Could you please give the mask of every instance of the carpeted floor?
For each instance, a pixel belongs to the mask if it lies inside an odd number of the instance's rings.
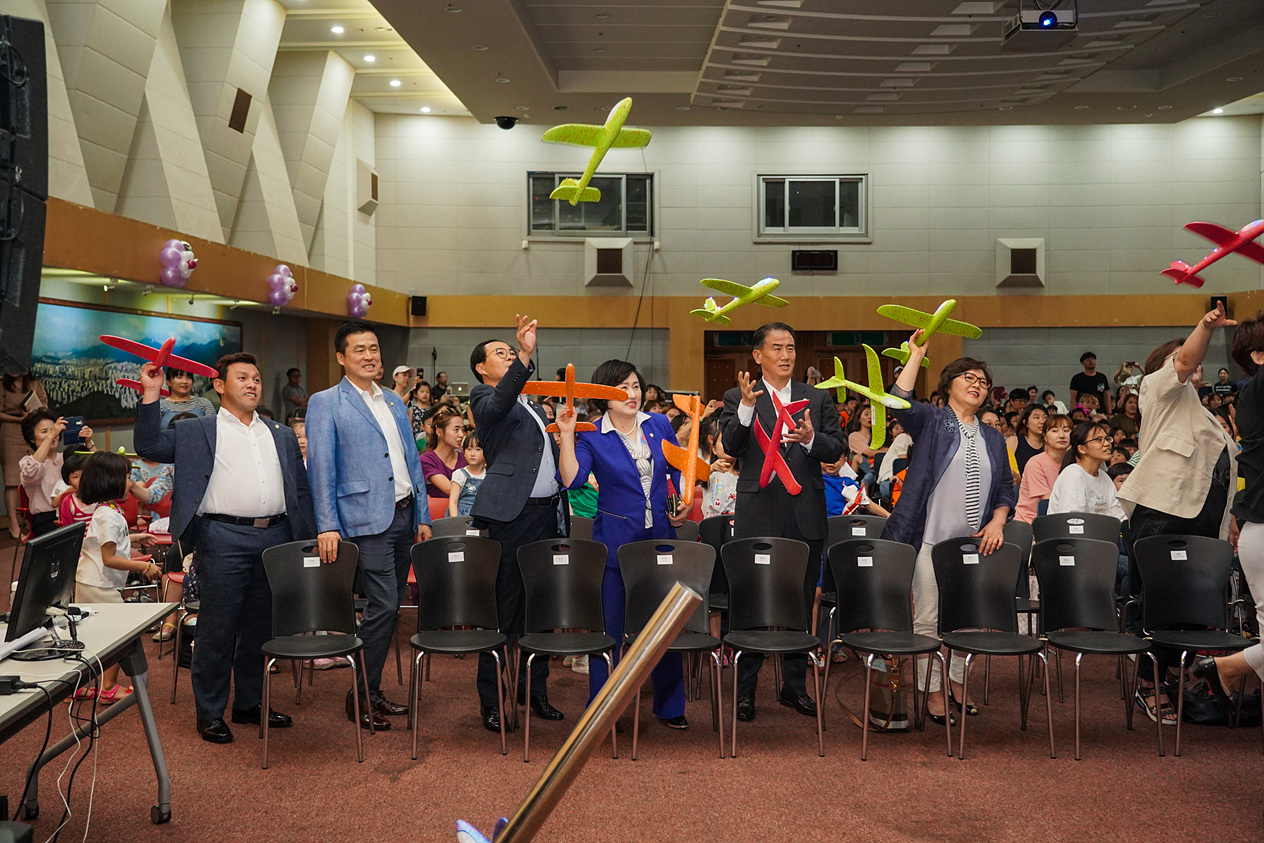
[[[966,761],[946,757],[942,731],[871,736],[869,762],[859,761],[860,733],[830,700],[825,759],[816,756],[814,721],[776,704],[770,682],[760,685],[757,720],[739,726],[739,758],[720,760],[705,700],[689,704],[690,731],[665,730],[643,706],[640,759],[630,761],[630,715],[625,715],[620,759],[610,759],[608,741],[590,761],[536,839],[553,843],[671,841],[797,841],[809,836],[858,841],[1075,841],[1162,839],[1263,840],[1260,731],[1186,725],[1182,757],[1170,754],[1156,757],[1153,724],[1138,711],[1134,731],[1126,731],[1111,660],[1086,661],[1083,762],[1073,761],[1072,701],[1053,705],[1059,758],[1048,758],[1043,696],[1034,696],[1029,730],[1020,732],[1013,663],[994,666],[991,704],[969,723]],[[436,658],[423,694],[419,759],[412,762],[403,718],[393,718],[395,729],[366,739],[366,763],[355,763],[353,730],[342,711],[350,670],[321,671],[296,706],[289,671],[274,677],[274,706],[294,716],[295,728],[271,733],[271,770],[260,770],[261,743],[248,727],[235,726],[236,742],[222,747],[205,743],[196,735],[188,675],[183,670],[176,705],[168,705],[172,662],[152,660],[156,645],[148,644],[155,708],[173,779],[173,820],[163,827],[149,824],[149,808],[156,796],[151,761],[134,711],[107,726],[96,748],[98,764],[89,841],[286,841],[315,840],[452,841],[457,818],[489,830],[496,817],[512,813],[572,726],[586,697],[586,679],[555,662],[550,700],[569,715],[564,723],[533,723],[533,761],[523,764],[521,731],[510,736],[510,755],[500,756],[498,737],[480,728],[471,659]],[[32,727],[0,747],[0,791],[16,800],[44,730]],[[62,812],[56,781],[62,765],[51,765],[41,778],[41,814],[36,823],[36,840],[50,837]],[[91,758],[76,778],[64,840],[82,839],[93,775]],[[835,673],[841,697],[857,708],[863,686],[854,660]],[[384,690],[394,700],[406,696],[389,663]],[[11,545],[0,543],[0,572],[8,572]],[[66,724],[63,704],[54,729]]]

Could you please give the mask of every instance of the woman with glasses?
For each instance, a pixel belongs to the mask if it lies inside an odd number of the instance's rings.
[[[665,415],[642,412],[642,378],[632,363],[611,359],[599,365],[592,377],[592,382],[622,388],[630,396],[624,401],[599,401],[607,406],[595,432],[575,434],[576,413],[559,408],[557,423],[560,435],[559,475],[566,488],[579,488],[593,475],[599,490],[592,537],[609,548],[602,593],[607,635],[621,643],[624,629],[625,594],[616,551],[622,544],[649,539],[674,539],[676,527],[687,521],[688,509],[681,504],[675,511],[669,510],[667,485],[670,478],[679,489],[680,474],[667,463],[662,453],[662,441],[676,441],[672,427]],[[684,713],[685,699],[681,655],[668,653],[651,672],[654,714],[670,729],[687,729]],[[589,660],[590,703],[608,678],[604,659]]]
[[[928,353],[918,330],[909,340],[909,358],[890,393],[911,400],[909,409],[891,411],[917,444],[912,452],[900,498],[886,524],[882,538],[909,544],[918,550],[913,582],[914,632],[935,636],[938,617],[938,593],[930,549],[938,542],[961,536],[976,536],[980,554],[989,555],[1003,544],[1003,528],[1017,501],[1004,437],[996,429],[981,423],[979,415],[992,381],[985,362],[963,356],[943,368],[937,390],[947,400],[945,409],[916,402],[913,393],[922,358]],[[970,716],[979,714],[970,700],[961,700],[965,659],[953,659],[949,676],[953,700]],[[937,675],[930,676],[928,707],[932,719],[941,724],[951,716]],[[930,659],[918,659],[918,683],[924,684]]]
[[[1107,427],[1103,423],[1083,422],[1072,430],[1067,451],[1060,472],[1049,497],[1048,513],[1084,512],[1114,516],[1121,521],[1126,520],[1126,514],[1117,499],[1115,484],[1103,469],[1113,450]]]
[[[467,465],[462,449],[464,421],[460,411],[445,405],[439,408],[432,417],[433,434],[427,444],[427,449],[420,459],[428,497],[450,498],[452,475],[454,471]]]
[[[1154,349],[1146,360],[1140,390],[1140,412],[1144,422],[1140,430],[1138,463],[1117,494],[1130,518],[1130,542],[1157,535],[1193,535],[1237,541],[1230,513],[1237,487],[1237,445],[1201,403],[1198,392],[1202,380],[1201,365],[1217,328],[1236,326],[1236,322],[1227,318],[1221,302],[1202,317],[1186,339],[1174,339]],[[1153,651],[1159,663],[1161,679],[1169,669],[1178,667],[1179,653],[1157,646]],[[1153,690],[1142,688],[1139,693],[1148,717],[1158,717]],[[1165,702],[1162,708],[1164,723],[1175,723],[1176,715]],[[1134,591],[1140,580],[1134,568],[1131,579]]]

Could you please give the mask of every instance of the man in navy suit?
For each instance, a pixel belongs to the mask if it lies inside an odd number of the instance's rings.
[[[524,594],[516,555],[520,546],[535,541],[563,536],[568,532],[566,502],[556,478],[558,447],[552,435],[545,432],[548,421],[539,405],[521,396],[521,389],[536,369],[531,360],[536,343],[537,321],[516,315],[516,350],[501,340],[488,340],[474,347],[469,366],[480,384],[471,391],[471,409],[488,468],[470,513],[478,527],[488,529],[488,536],[502,545],[497,587],[498,620],[511,645],[522,635],[524,622]],[[480,654],[477,681],[484,727],[499,732],[501,715],[497,701],[496,661],[489,653]],[[565,716],[549,704],[547,697],[548,658],[533,661],[530,705],[538,717],[559,721]],[[525,658],[518,679],[519,694],[525,693]]]
[[[773,321],[754,331],[752,356],[761,369],[761,377],[754,381],[746,371],[738,374],[739,385],[726,391],[720,422],[724,451],[740,461],[734,527],[736,538],[768,536],[789,538],[805,542],[810,550],[804,585],[805,610],[810,610],[819,576],[827,523],[822,465],[838,461],[845,448],[837,411],[831,393],[791,380],[796,360],[794,331],[789,325]],[[770,435],[777,417],[769,392],[775,392],[783,405],[806,399],[809,405],[792,415],[797,427],[782,432],[781,454],[802,491],[793,496],[776,476],[761,488],[762,452],[751,429],[757,420]],[[816,704],[806,692],[807,658],[803,655],[788,655],[783,658],[784,678],[777,701],[806,715],[816,715]],[[763,655],[744,653],[739,663],[737,719],[747,721],[755,717],[754,695]]]
[[[364,662],[372,699],[361,705],[361,728],[390,729],[386,715],[406,715],[409,707],[388,701],[380,691],[381,674],[394,636],[401,595],[406,585],[412,544],[430,537],[430,520],[419,457],[403,402],[395,393],[382,390],[374,380],[383,372],[378,340],[371,324],[357,320],[343,324],[335,334],[336,357],[346,376],[335,386],[310,396],[306,417],[307,463],[317,521],[320,558],[333,562],[340,539],[346,538],[358,546],[360,587],[367,602],[358,634],[364,644]],[[350,691],[346,703],[348,719],[356,720]]]
[[[170,535],[196,547],[201,604],[191,673],[199,734],[210,743],[229,743],[234,736],[223,718],[231,681],[235,686],[232,722],[258,724],[261,716],[263,655],[260,647],[271,637],[271,594],[262,563],[262,552],[269,547],[315,537],[315,523],[307,478],[296,436],[289,427],[262,418],[256,413],[263,387],[254,355],[239,352],[219,359],[213,387],[222,399],[218,414],[179,422],[161,429],[159,396],[163,381],[162,369],[146,363],[141,374],[143,393],[134,431],[136,453],[155,462],[176,464],[170,519]],[[290,727],[291,717],[269,710],[270,728]]]

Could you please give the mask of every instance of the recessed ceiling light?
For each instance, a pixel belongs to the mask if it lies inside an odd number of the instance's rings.
[[[335,34],[343,34],[345,31],[344,27],[340,25],[336,25],[331,27],[330,31]]]
[[[471,48],[475,51],[487,51],[488,47],[484,45],[476,45]]]
[[[600,20],[606,20],[611,16],[607,13],[595,13],[594,18]]]
[[[1134,110],[1138,107],[1134,104],[1135,105],[1121,105],[1117,106],[1117,110],[1123,111],[1128,110]]]
[[[517,106],[516,109],[517,110],[521,112],[525,112],[530,110],[530,107],[526,106]]]
[[[565,111],[569,110],[569,106],[564,105],[553,106],[553,110],[558,111]]]
[[[372,63],[376,61],[376,57],[372,54],[368,54],[363,57],[364,62]]]
[[[1235,82],[1239,82],[1243,80],[1244,77],[1238,76],[1227,77],[1226,81],[1231,83]]]
[[[423,106],[419,109],[421,113],[430,113],[432,109],[428,106]]]
[[[448,4],[444,11],[451,13],[461,13],[462,9],[451,4]]]
[[[400,87],[402,84],[401,80],[396,79],[392,79],[388,84],[392,87]]]
[[[676,110],[681,111],[686,111],[690,110],[690,106],[678,106],[677,105]]]
[[[1159,107],[1158,105],[1158,110],[1170,110],[1174,107],[1171,105],[1160,105]]]
[[[1219,115],[1224,113],[1224,112],[1223,108],[1218,107],[1212,110],[1212,114]]]
[[[999,106],[998,110],[1005,111],[1009,111],[1013,110],[1014,107],[1009,105],[1005,105],[1003,106]]]
[[[375,31],[382,32],[391,32],[394,30],[390,27],[380,26],[375,27]]]
[[[607,52],[606,48],[602,48],[598,47],[599,48],[594,48],[594,53],[598,53],[599,54]]]
[[[498,83],[509,83],[511,80],[508,78],[503,77],[499,77],[494,80]]]
[[[1074,105],[1075,110],[1088,110],[1092,107],[1088,105]]]

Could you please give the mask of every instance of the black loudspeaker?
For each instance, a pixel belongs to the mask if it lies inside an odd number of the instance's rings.
[[[1227,295],[1214,295],[1210,297],[1209,311],[1216,309],[1217,305],[1222,304],[1227,318],[1232,318],[1232,313]]]
[[[44,27],[41,22],[0,15],[0,372],[15,374],[29,372],[43,258],[47,188],[47,107]]]
[[[41,22],[8,16],[0,16],[0,172],[0,179],[11,182],[40,199],[48,197],[48,124],[44,27]]]
[[[22,374],[30,371],[32,345],[41,276],[45,230],[45,202],[0,182],[0,374]]]
[[[411,315],[416,316],[426,316],[427,312],[427,296],[412,296],[410,299]]]

